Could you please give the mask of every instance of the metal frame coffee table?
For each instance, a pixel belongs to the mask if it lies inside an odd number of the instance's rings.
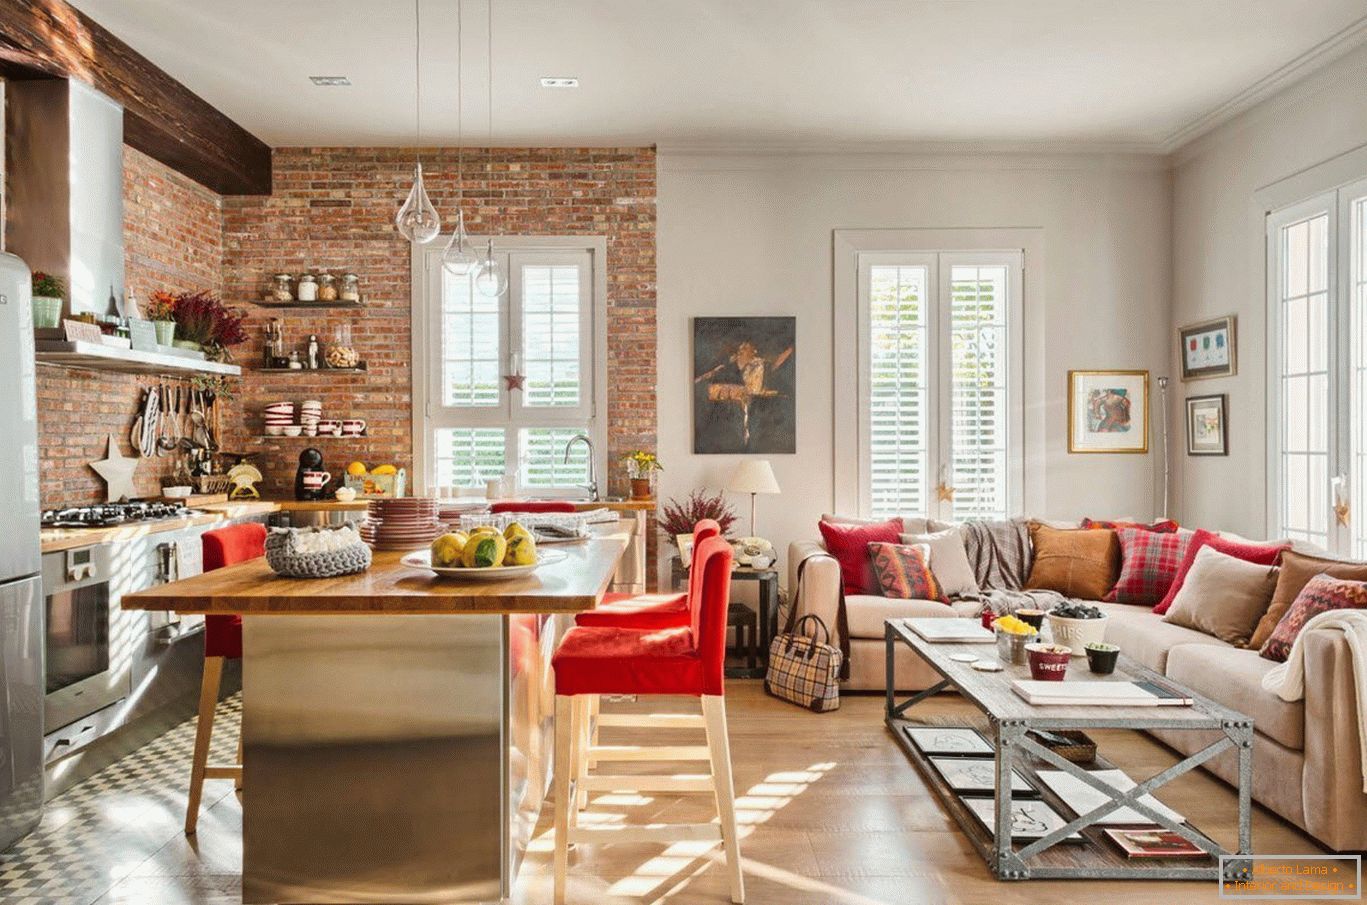
[[[1194,706],[1121,707],[1097,705],[1031,705],[1011,689],[1012,679],[1029,679],[1029,667],[1006,664],[1001,672],[983,672],[949,658],[956,653],[972,653],[983,659],[998,659],[995,644],[925,642],[899,619],[885,621],[886,663],[886,725],[1000,880],[1020,880],[1038,878],[1115,879],[1216,879],[1221,877],[1221,855],[1251,856],[1251,798],[1253,719],[1203,697],[1123,656],[1111,677],[1086,673],[1085,660],[1073,660],[1068,675],[1103,681],[1153,681],[1180,690],[1195,700]],[[990,722],[995,750],[995,830],[989,832],[947,784],[902,729],[927,725],[902,717],[912,706],[952,686],[981,711]],[[1215,730],[1221,738],[1122,793],[1028,736],[1030,730],[1099,729]],[[1237,853],[1230,852],[1189,824],[1176,822],[1139,799],[1229,749],[1236,749],[1239,761],[1238,805],[1239,845]],[[1128,808],[1163,828],[1176,833],[1209,854],[1208,858],[1129,859],[1094,824],[1120,807]],[[1034,841],[1018,845],[1010,839],[1012,770],[1030,779],[1045,800],[1068,822]],[[894,688],[894,654],[897,643],[907,645],[943,677],[933,686],[897,703]],[[1105,796],[1107,801],[1069,821],[1071,810],[1035,776],[1037,769],[1047,766],[1061,770]],[[1224,859],[1224,871],[1231,876],[1248,865],[1242,858]],[[1085,841],[1079,844],[1064,841],[1079,831]],[[1098,754],[1096,767],[1111,766]]]

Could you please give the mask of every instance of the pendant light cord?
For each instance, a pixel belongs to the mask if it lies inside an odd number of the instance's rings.
[[[457,0],[457,132],[458,154],[457,178],[458,190],[458,229],[463,232],[463,68],[463,0]]]
[[[421,0],[414,0],[415,6],[415,124],[418,152],[415,157],[419,156],[422,142],[421,119],[421,87],[420,68],[421,46]]]

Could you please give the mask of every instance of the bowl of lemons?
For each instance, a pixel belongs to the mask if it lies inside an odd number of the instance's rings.
[[[428,570],[442,577],[454,577],[466,580],[494,581],[528,575],[538,567],[567,558],[562,551],[539,552],[534,538],[524,526],[514,522],[501,532],[491,526],[479,526],[468,532],[457,531],[445,533],[434,540],[428,550],[418,551],[405,555],[401,561],[411,567]]]

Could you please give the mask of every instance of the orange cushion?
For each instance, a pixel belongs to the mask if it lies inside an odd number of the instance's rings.
[[[1367,582],[1367,563],[1349,562],[1311,556],[1291,550],[1282,552],[1281,568],[1271,602],[1258,624],[1247,646],[1253,649],[1260,649],[1272,635],[1274,630],[1296,599],[1300,592],[1316,575],[1323,574],[1336,578]]]
[[[1106,529],[1055,529],[1035,522],[1029,527],[1034,554],[1033,564],[1026,585],[1026,589],[1052,590],[1071,598],[1100,600],[1110,591],[1117,579],[1121,559],[1119,542],[1114,531]]]

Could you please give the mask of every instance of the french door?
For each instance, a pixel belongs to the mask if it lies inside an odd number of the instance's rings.
[[[1278,211],[1268,216],[1267,241],[1269,320],[1269,530],[1273,535],[1315,544],[1337,555],[1367,558],[1367,379],[1367,185],[1366,179]]]
[[[1018,251],[971,252],[860,252],[857,260],[860,495],[860,512],[874,516],[922,514],[942,519],[1002,518],[1019,513],[1022,497],[1021,336],[1022,254]]]

